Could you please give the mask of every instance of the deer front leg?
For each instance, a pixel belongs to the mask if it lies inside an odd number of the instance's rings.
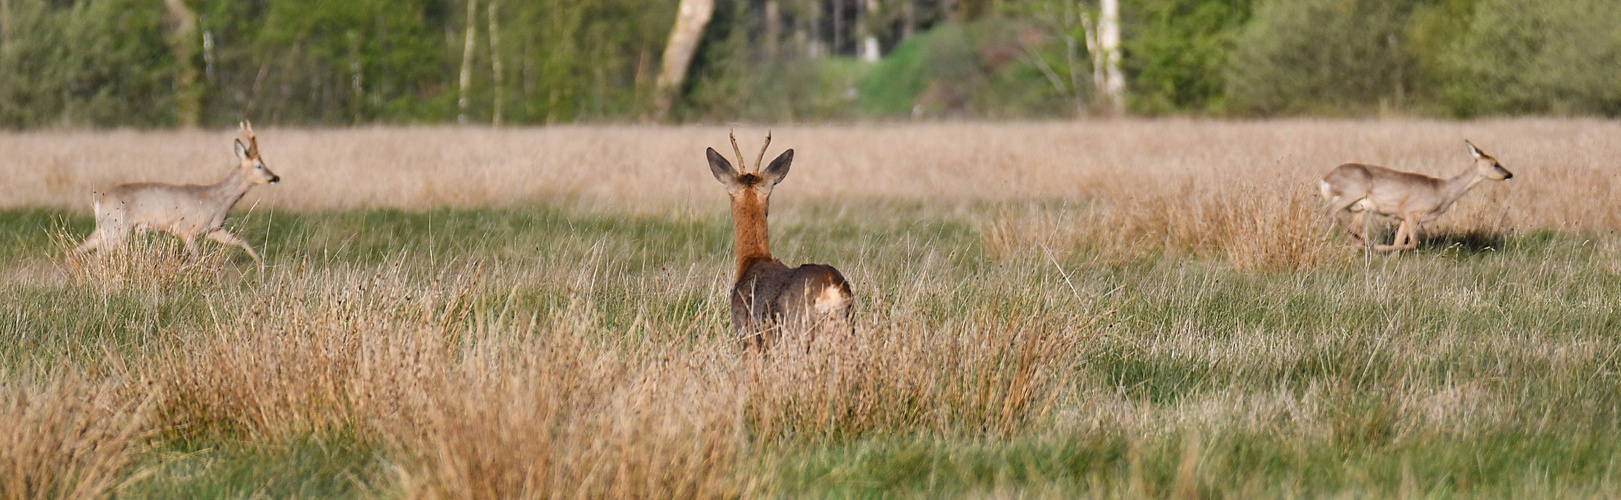
[[[1399,246],[1404,250],[1413,250],[1417,248],[1419,241],[1419,218],[1415,216],[1408,219],[1410,220],[1403,225],[1406,229],[1406,241]]]
[[[220,243],[239,247],[246,251],[261,269],[265,267],[261,258],[249,245],[245,240],[222,229],[208,233],[209,238]]]
[[[1391,245],[1375,245],[1374,250],[1382,252],[1386,252],[1404,250],[1411,250],[1416,248],[1417,237],[1414,234],[1414,225],[1416,224],[1409,219],[1403,219],[1400,223]]]

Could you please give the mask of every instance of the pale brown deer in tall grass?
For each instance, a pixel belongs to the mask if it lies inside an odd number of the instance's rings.
[[[737,257],[737,276],[731,295],[732,324],[736,333],[749,346],[765,349],[786,333],[813,335],[817,331],[848,331],[853,307],[853,294],[849,284],[838,270],[830,266],[809,263],[792,269],[772,256],[769,248],[767,223],[769,199],[773,189],[788,173],[794,154],[792,149],[785,151],[762,171],[760,167],[771,139],[769,132],[756,161],[754,171],[749,171],[733,133],[731,141],[741,167],[735,170],[730,162],[713,148],[707,148],[707,158],[712,175],[727,188],[734,220]]]
[[[202,235],[223,244],[241,247],[262,268],[263,260],[244,239],[225,230],[223,225],[232,207],[256,184],[277,184],[281,178],[267,168],[262,158],[250,122],[244,121],[239,124],[240,138],[234,141],[234,152],[237,162],[223,180],[211,185],[180,185],[156,183],[135,183],[119,185],[101,194],[95,201],[96,230],[79,245],[70,251],[70,258],[75,260],[93,250],[103,254],[119,248],[133,230],[153,230],[170,234],[180,239],[194,261],[201,257],[196,238]]]
[[[1377,251],[1411,250],[1417,247],[1421,225],[1434,220],[1471,189],[1484,180],[1510,180],[1513,174],[1466,139],[1465,143],[1474,159],[1468,169],[1448,179],[1442,179],[1414,173],[1397,171],[1377,166],[1351,163],[1340,165],[1326,175],[1320,185],[1321,194],[1328,202],[1328,215],[1344,227],[1354,240],[1364,245],[1368,244],[1365,214],[1370,212],[1400,220],[1392,245],[1376,244],[1371,247]],[[1346,224],[1343,215],[1346,211],[1351,213],[1351,220]]]

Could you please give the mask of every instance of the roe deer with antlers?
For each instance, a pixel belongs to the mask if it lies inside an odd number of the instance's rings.
[[[226,178],[212,185],[179,185],[155,183],[136,183],[119,185],[100,195],[95,202],[96,230],[69,254],[74,260],[93,250],[103,254],[118,248],[133,230],[153,230],[170,234],[180,239],[194,261],[201,256],[195,237],[206,236],[220,243],[242,247],[262,269],[264,265],[260,256],[241,238],[225,230],[223,225],[231,208],[256,184],[277,184],[281,178],[267,168],[259,153],[255,135],[248,121],[238,124],[242,138],[234,141],[234,152],[238,161]]]
[[[1344,225],[1350,236],[1359,243],[1367,244],[1365,213],[1369,212],[1394,218],[1401,222],[1391,245],[1376,244],[1371,247],[1377,251],[1411,250],[1417,248],[1420,225],[1432,221],[1472,188],[1484,180],[1509,180],[1513,175],[1496,160],[1466,140],[1465,144],[1475,160],[1468,169],[1449,179],[1441,179],[1424,175],[1353,163],[1339,166],[1326,175],[1320,185],[1321,194],[1328,202],[1328,214],[1338,223]],[[1350,224],[1344,221],[1344,212],[1352,213]]]
[[[730,138],[741,169],[734,169],[728,160],[712,148],[707,148],[707,157],[712,175],[724,185],[730,198],[736,233],[737,275],[731,296],[732,322],[736,332],[746,344],[764,350],[785,333],[809,333],[818,328],[848,329],[853,306],[853,294],[848,283],[838,270],[827,265],[807,264],[793,269],[773,258],[769,250],[767,218],[769,198],[775,185],[783,180],[789,170],[794,154],[792,149],[785,151],[762,171],[760,167],[771,138],[769,132],[751,173],[748,169],[734,135]]]

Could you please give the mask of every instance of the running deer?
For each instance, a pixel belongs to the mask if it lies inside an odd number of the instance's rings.
[[[1433,220],[1450,208],[1452,204],[1483,180],[1507,181],[1514,175],[1504,168],[1497,160],[1466,140],[1465,144],[1475,160],[1468,169],[1449,179],[1441,179],[1419,174],[1398,171],[1376,166],[1350,163],[1339,166],[1326,175],[1320,185],[1321,194],[1328,202],[1328,214],[1338,223],[1344,225],[1349,235],[1359,243],[1367,245],[1365,213],[1370,212],[1399,220],[1400,224],[1391,245],[1376,244],[1371,247],[1376,251],[1411,250],[1417,248],[1420,226]],[[1343,212],[1352,213],[1350,224],[1344,222]]]
[[[264,265],[260,256],[241,238],[225,230],[223,225],[231,208],[256,184],[277,184],[281,179],[266,167],[257,146],[256,137],[249,122],[243,120],[238,127],[242,137],[234,141],[234,152],[238,162],[224,179],[212,185],[179,185],[155,183],[136,183],[119,185],[100,195],[95,203],[97,229],[69,254],[74,260],[93,250],[103,254],[118,248],[133,230],[153,230],[170,234],[180,239],[194,261],[201,256],[196,240],[197,236],[205,236],[223,244],[242,247],[262,269]]]
[[[754,171],[749,171],[733,133],[731,141],[741,169],[734,169],[730,162],[713,148],[706,149],[711,174],[725,186],[730,199],[736,234],[737,276],[731,295],[732,324],[736,333],[748,345],[764,350],[785,333],[810,335],[814,329],[823,328],[848,330],[853,307],[853,295],[850,286],[840,272],[831,266],[812,264],[791,268],[774,258],[769,251],[767,222],[769,199],[773,189],[788,173],[794,154],[792,149],[785,151],[762,171],[760,167],[771,139],[769,132],[756,161]]]

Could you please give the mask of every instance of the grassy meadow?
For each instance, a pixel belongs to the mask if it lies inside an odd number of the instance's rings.
[[[730,152],[723,127],[259,129],[265,162],[285,181],[251,190],[227,225],[267,258],[261,272],[243,252],[208,242],[195,263],[166,235],[135,238],[125,251],[77,271],[61,265],[65,249],[91,231],[90,193],[124,181],[214,182],[231,163],[228,132],[34,132],[0,135],[0,139],[0,497],[658,497],[1121,497],[1617,497],[1621,491],[1621,183],[1615,180],[1621,123],[1583,120],[1218,122],[1172,121],[775,127],[773,153],[794,147],[797,162],[771,199],[772,252],[791,266],[810,261],[838,266],[857,292],[856,333],[846,342],[751,356],[729,332],[733,229],[723,189],[707,172],[703,147]],[[1469,167],[1465,137],[1499,159],[1515,180],[1483,183],[1429,228],[1417,252],[1370,256],[1331,229],[1315,193],[1322,173],[1350,160],[1445,176]],[[738,129],[744,152],[756,152],[765,127]]]

